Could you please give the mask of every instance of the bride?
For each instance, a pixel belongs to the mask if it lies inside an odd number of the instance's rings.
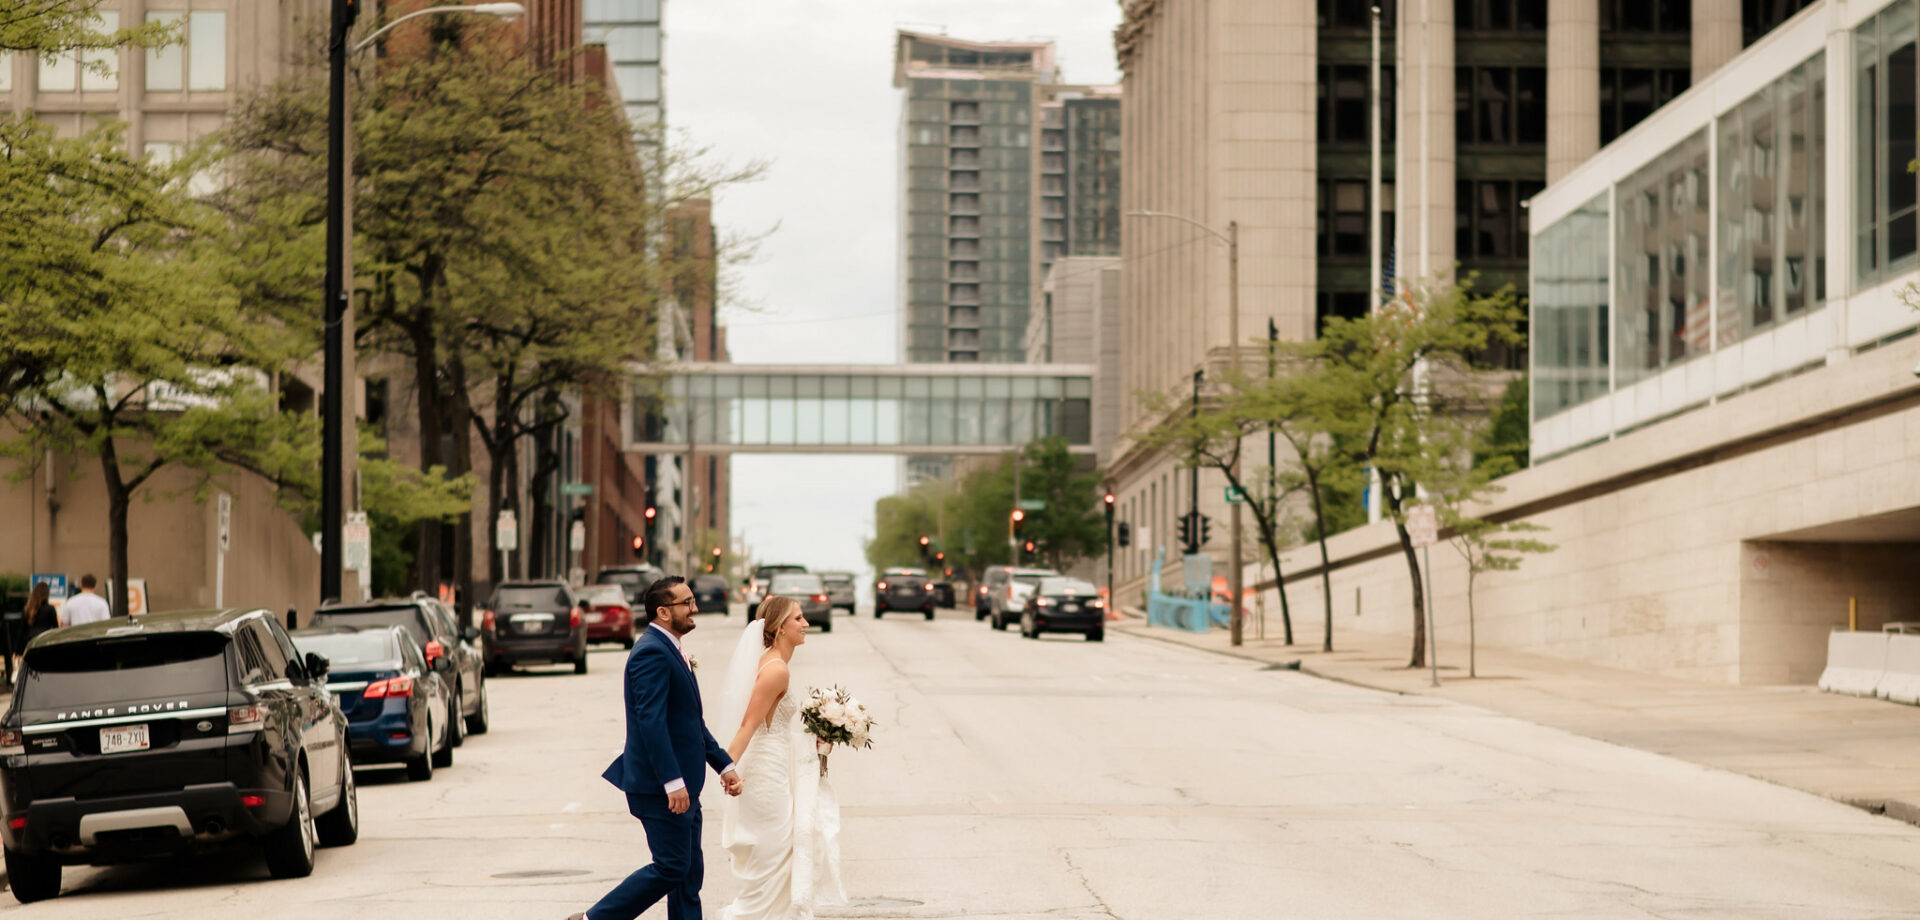
[[[769,596],[759,606],[760,620],[749,621],[738,642],[727,677],[720,726],[737,728],[727,749],[745,785],[742,794],[725,802],[721,839],[743,888],[722,915],[725,920],[811,920],[815,904],[844,904],[847,900],[840,880],[838,842],[839,808],[825,779],[821,777],[812,740],[801,727],[800,704],[789,691],[789,664],[796,649],[805,642],[808,625],[798,603],[789,597]]]

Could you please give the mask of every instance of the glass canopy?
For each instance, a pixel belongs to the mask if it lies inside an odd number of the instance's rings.
[[[1091,453],[1091,367],[1076,365],[968,365],[946,364],[872,366],[691,364],[677,367],[663,379],[637,379],[633,388],[630,451],[667,454],[688,449],[689,435],[700,452],[932,454],[998,453],[1046,436],[1062,436],[1076,452]],[[686,425],[691,408],[692,432]]]

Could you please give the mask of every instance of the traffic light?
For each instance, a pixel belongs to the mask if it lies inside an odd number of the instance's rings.
[[[717,566],[723,554],[722,547],[714,546],[711,551],[712,559],[708,571],[713,572],[717,571]]]
[[[930,537],[923,535],[920,536],[918,541],[920,546],[924,549],[930,545]]]
[[[1131,530],[1129,522],[1122,521],[1117,524],[1116,532],[1117,540],[1117,545],[1122,548],[1129,547],[1131,542]]]
[[[1191,553],[1195,551],[1193,539],[1193,532],[1194,518],[1191,512],[1180,517],[1178,523],[1178,538],[1181,545],[1187,552]]]
[[[643,536],[637,535],[631,538],[631,546],[632,554],[637,558],[644,558],[644,552],[645,540]]]
[[[1035,550],[1035,543],[1030,540],[1025,542],[1024,547],[1025,552],[1029,554],[1033,553]]]
[[[1198,540],[1196,546],[1196,551],[1210,542],[1211,518],[1204,515],[1198,515],[1199,529]]]
[[[1103,502],[1109,511],[1111,511],[1115,504],[1116,498],[1110,491],[1103,496]]]

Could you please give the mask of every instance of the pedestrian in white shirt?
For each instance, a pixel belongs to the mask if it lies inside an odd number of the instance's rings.
[[[62,625],[71,626],[104,620],[111,616],[111,610],[106,601],[96,593],[97,581],[93,574],[89,573],[82,576],[80,583],[80,593],[66,601],[61,612]]]

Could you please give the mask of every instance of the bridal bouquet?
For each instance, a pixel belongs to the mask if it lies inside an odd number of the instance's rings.
[[[827,774],[827,755],[835,744],[864,748],[871,748],[871,732],[875,722],[864,705],[845,690],[836,686],[831,688],[812,688],[801,714],[806,731],[815,737],[822,777]]]

